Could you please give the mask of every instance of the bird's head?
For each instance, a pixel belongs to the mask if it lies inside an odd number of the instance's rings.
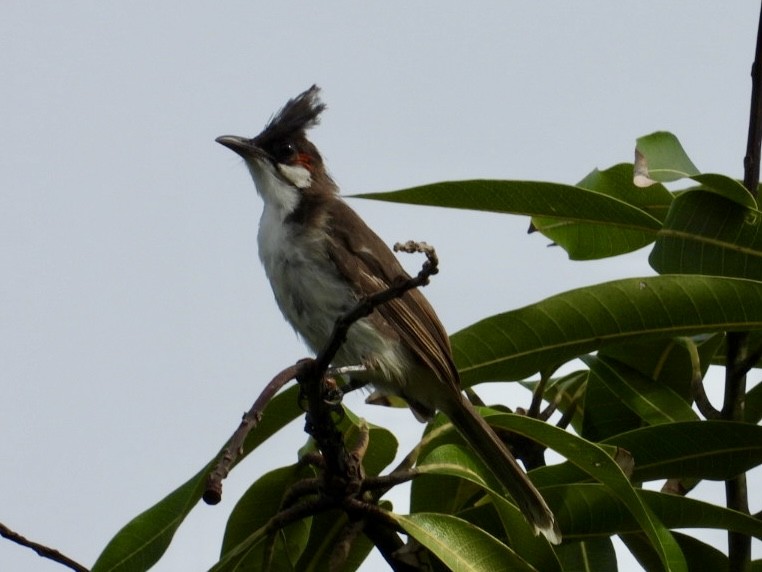
[[[216,141],[234,151],[244,159],[252,175],[256,186],[266,203],[282,208],[286,215],[290,214],[307,198],[315,199],[336,194],[338,189],[326,171],[321,155],[313,143],[307,139],[306,132],[319,122],[319,116],[326,107],[319,97],[320,88],[315,85],[289,101],[269,122],[260,134],[251,139],[232,135],[219,136]]]

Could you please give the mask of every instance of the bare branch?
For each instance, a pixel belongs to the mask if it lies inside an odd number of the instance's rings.
[[[315,359],[305,359],[279,373],[267,386],[246,414],[223,450],[215,469],[208,476],[204,499],[209,505],[220,502],[222,491],[222,482],[243,452],[242,448],[248,433],[259,424],[267,404],[289,380],[296,378],[307,401],[305,429],[316,441],[322,456],[318,463],[322,474],[320,478],[305,480],[292,487],[284,499],[287,503],[271,521],[270,530],[275,530],[296,519],[337,506],[337,502],[348,511],[375,505],[358,499],[357,495],[368,494],[369,489],[386,490],[395,484],[411,479],[416,474],[411,470],[403,474],[365,481],[361,462],[368,445],[367,426],[352,451],[347,451],[332,416],[338,410],[337,391],[326,383],[326,376],[331,373],[329,367],[337,352],[346,339],[347,333],[353,323],[371,314],[378,306],[401,296],[409,290],[428,284],[430,276],[438,272],[438,261],[434,249],[426,244],[411,241],[404,244],[396,244],[394,248],[398,251],[425,253],[427,259],[418,275],[412,278],[402,276],[387,289],[362,300],[351,311],[337,319],[330,339]],[[363,527],[348,529],[348,540]],[[380,498],[381,494],[367,498],[372,501]]]
[[[249,410],[243,415],[241,423],[226,444],[215,468],[207,478],[203,499],[207,504],[214,505],[220,502],[222,491],[222,482],[227,476],[230,470],[243,451],[243,444],[250,431],[256,427],[261,420],[264,410],[269,402],[284,385],[296,377],[301,367],[301,362],[283,370],[270,381]]]
[[[33,550],[41,557],[54,561],[78,572],[88,572],[88,569],[75,561],[59,552],[59,551],[49,547],[29,540],[20,534],[12,530],[0,523],[0,536],[10,540],[15,543]]]

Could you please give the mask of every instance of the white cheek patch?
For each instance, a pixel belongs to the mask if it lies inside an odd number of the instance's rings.
[[[311,179],[311,174],[309,170],[303,166],[297,165],[293,166],[279,163],[277,167],[281,174],[295,186],[300,189],[304,189],[310,187],[312,182]]]
[[[299,191],[276,174],[274,167],[268,162],[264,162],[254,161],[247,164],[257,189],[264,201],[266,206],[273,207],[280,217],[284,218],[294,210],[299,203],[300,195]]]

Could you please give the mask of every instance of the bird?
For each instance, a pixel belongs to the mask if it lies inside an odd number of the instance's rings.
[[[257,238],[259,256],[282,314],[315,354],[321,350],[331,336],[336,319],[355,307],[358,302],[409,276],[386,244],[340,196],[340,189],[329,174],[318,149],[307,137],[307,131],[317,125],[326,106],[320,98],[320,88],[316,84],[287,102],[254,138],[224,134],[215,141],[237,153],[243,160],[264,203]],[[365,365],[361,382],[370,384],[377,393],[403,398],[420,421],[430,420],[438,410],[444,414],[511,496],[536,534],[543,534],[551,543],[560,544],[561,534],[554,515],[504,443],[463,394],[448,335],[431,305],[417,288],[375,308],[370,315],[352,324],[334,359],[333,366]]]

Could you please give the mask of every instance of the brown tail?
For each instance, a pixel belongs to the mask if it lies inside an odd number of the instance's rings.
[[[528,478],[506,446],[467,400],[458,393],[456,398],[448,401],[448,407],[443,410],[456,428],[513,498],[521,511],[535,530],[535,534],[542,533],[552,544],[560,544],[561,534],[553,515],[540,494]]]

